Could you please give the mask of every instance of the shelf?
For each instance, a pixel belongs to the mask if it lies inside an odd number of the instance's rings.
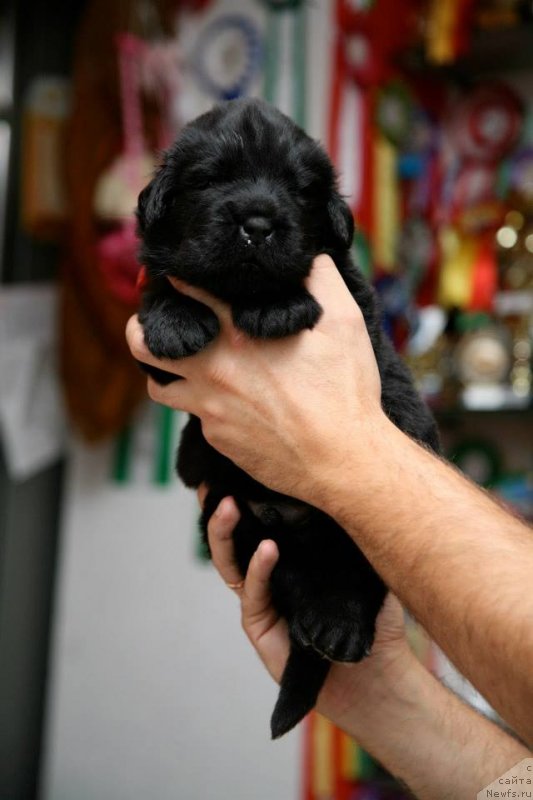
[[[503,416],[507,416],[515,418],[529,419],[533,420],[533,405],[524,408],[508,407],[503,407],[491,409],[473,409],[458,405],[453,407],[430,407],[433,414],[438,421],[454,420],[460,417],[469,416],[469,417],[478,416],[488,418],[494,418]]]
[[[525,22],[515,28],[477,31],[473,34],[468,54],[450,64],[438,65],[428,61],[422,48],[410,49],[402,58],[402,64],[409,72],[430,72],[458,80],[462,82],[482,73],[502,73],[520,70],[533,70],[533,23]]]

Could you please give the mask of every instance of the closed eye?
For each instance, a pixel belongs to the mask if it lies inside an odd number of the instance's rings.
[[[194,188],[199,191],[206,190],[210,188],[214,185],[214,181],[206,178],[197,178],[194,184]]]
[[[200,191],[205,190],[214,186],[229,182],[234,176],[231,175],[229,169],[224,165],[216,165],[208,170],[204,168],[188,170],[183,177],[184,183],[189,189]]]
[[[213,184],[212,176],[199,171],[190,171],[183,176],[183,182],[188,189],[200,191],[210,188]]]

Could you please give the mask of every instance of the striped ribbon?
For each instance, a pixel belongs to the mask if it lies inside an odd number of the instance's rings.
[[[144,453],[149,449],[152,454],[152,465],[150,473],[150,479],[153,484],[163,487],[170,484],[174,473],[174,454],[177,430],[179,426],[179,413],[166,407],[152,404],[150,414],[147,420],[124,428],[115,440],[112,457],[111,476],[113,482],[120,484],[126,484],[135,480],[133,469],[140,452]],[[139,426],[147,425],[150,429],[148,438],[150,444],[140,443]]]
[[[267,9],[263,95],[266,100],[277,106],[291,117],[301,127],[306,128],[306,71],[307,53],[306,49],[307,31],[307,14],[305,2],[297,0],[292,2],[275,2],[275,0],[265,0]]]

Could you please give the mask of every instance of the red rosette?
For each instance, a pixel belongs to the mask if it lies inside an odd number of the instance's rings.
[[[495,162],[510,150],[518,139],[522,124],[523,112],[521,102],[510,88],[500,83],[481,84],[471,93],[460,101],[453,111],[449,129],[449,134],[458,153],[463,158],[478,161]]]
[[[336,9],[337,28],[343,44],[345,67],[349,75],[362,87],[378,86],[394,74],[394,58],[413,42],[416,36],[417,16],[416,12],[420,5],[420,0],[343,0],[337,0]]]
[[[470,162],[461,168],[455,182],[453,196],[453,206],[454,212],[456,212],[493,199],[496,180],[496,169],[494,165],[483,162]]]
[[[385,66],[372,44],[370,37],[364,31],[355,31],[341,34],[342,50],[345,74],[363,88],[378,85],[384,77],[385,71]]]

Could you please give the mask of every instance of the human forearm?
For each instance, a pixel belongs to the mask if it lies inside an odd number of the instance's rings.
[[[335,467],[322,464],[308,484],[314,499],[346,528],[390,587],[458,667],[526,741],[533,742],[533,593],[529,590],[533,566],[533,543],[530,531],[450,467],[408,439],[387,420],[369,426],[352,442],[343,439],[343,463]]]
[[[332,720],[381,762],[392,774],[406,783],[420,800],[440,800],[447,798],[470,800],[484,787],[522,759],[531,755],[522,745],[460,701],[423,668],[413,655],[409,654],[408,658],[378,673],[371,668],[372,655],[368,660],[368,670],[365,675],[358,673],[354,685],[352,705]]]

